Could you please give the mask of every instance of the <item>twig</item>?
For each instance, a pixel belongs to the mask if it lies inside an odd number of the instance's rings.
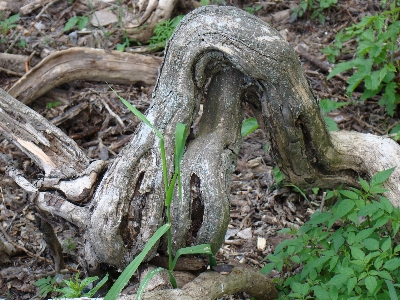
[[[114,117],[121,126],[123,129],[125,126],[123,122],[120,117],[111,110],[109,106],[104,99],[100,98],[101,101],[111,116]]]
[[[20,77],[24,76],[24,74],[13,71],[0,67],[0,72],[3,72],[7,74]]]
[[[60,0],[52,0],[52,1],[45,5],[40,12],[35,18],[37,21],[41,16],[44,12],[45,12],[48,7],[55,3],[59,1]]]
[[[354,116],[352,117],[361,125],[363,125],[374,130],[376,132],[382,135],[383,135],[387,134],[383,131],[377,128],[362,120]]]

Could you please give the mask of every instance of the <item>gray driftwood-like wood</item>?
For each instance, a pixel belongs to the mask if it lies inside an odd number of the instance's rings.
[[[357,133],[343,132],[328,134],[317,101],[307,83],[298,58],[291,46],[279,36],[278,32],[256,17],[236,8],[207,6],[191,12],[180,23],[168,44],[147,117],[165,136],[170,177],[173,169],[174,132],[176,123],[197,124],[190,134],[182,164],[183,202],[174,199],[172,210],[174,249],[191,244],[210,242],[215,252],[221,245],[229,217],[229,177],[233,169],[240,142],[239,130],[242,119],[240,103],[245,100],[252,104],[260,122],[265,126],[270,142],[272,156],[290,181],[302,187],[334,187],[341,183],[356,185],[358,176],[370,177],[377,172],[400,164],[400,147],[390,139]],[[159,142],[154,133],[148,126],[141,124],[133,137],[107,169],[105,163],[100,161],[90,162],[73,141],[34,112],[3,92],[0,96],[0,130],[34,160],[45,172],[44,180],[33,183],[22,177],[18,170],[9,170],[19,184],[35,195],[34,201],[41,211],[60,216],[85,229],[85,256],[91,268],[96,268],[100,261],[123,268],[141,251],[150,237],[164,222],[164,199]],[[390,201],[397,207],[400,203],[399,170],[395,170],[386,185]],[[198,122],[199,105],[205,99],[203,114]],[[99,173],[102,177],[99,186],[94,186]],[[155,256],[155,248],[148,257]],[[105,72],[103,80],[109,80]]]

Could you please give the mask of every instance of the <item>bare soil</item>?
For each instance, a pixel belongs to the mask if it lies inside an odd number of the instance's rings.
[[[244,138],[236,170],[231,179],[231,219],[224,244],[217,254],[217,262],[259,269],[264,265],[263,258],[272,252],[278,243],[288,237],[277,233],[282,228],[301,226],[320,205],[323,190],[316,195],[307,190],[304,197],[289,186],[278,186],[273,175],[274,163],[263,147],[268,143],[261,129]],[[290,23],[288,9],[293,8],[300,1],[218,1],[220,4],[233,5],[241,8],[263,6],[255,14],[279,30],[298,52],[311,87],[320,99],[328,98],[340,101],[352,101],[352,105],[330,113],[342,130],[354,130],[382,135],[397,123],[396,119],[389,118],[378,104],[376,99],[358,103],[357,98],[363,91],[356,91],[352,100],[345,95],[346,83],[337,77],[326,82],[327,70],[330,66],[321,50],[330,44],[339,30],[358,21],[367,14],[374,14],[381,10],[379,0],[339,0],[336,6],[325,11],[325,24],[320,24],[317,19],[311,20],[309,14]],[[18,255],[11,257],[0,256],[0,298],[15,299],[37,299],[38,288],[32,284],[40,278],[54,274],[54,267],[51,262],[51,256],[45,242],[36,227],[34,210],[30,204],[28,195],[6,175],[6,167],[10,162],[34,179],[42,172],[17,148],[0,136],[0,234],[3,239],[17,246],[19,250]],[[33,67],[51,52],[77,46],[97,47],[109,50],[115,49],[117,43],[123,43],[124,34],[118,24],[107,25],[101,30],[92,26],[85,32],[68,33],[61,30],[72,16],[91,16],[91,10],[84,0],[76,0],[70,4],[66,1],[54,1],[46,8],[40,7],[21,17],[16,26],[1,34],[0,52],[13,54],[22,58],[30,56],[29,64],[25,64],[17,59],[0,59],[0,87],[7,91],[28,69]],[[35,101],[30,106],[49,120],[61,115],[67,110],[84,102],[88,104],[86,109],[73,118],[63,122],[58,126],[79,144],[92,159],[113,160],[133,133],[139,121],[133,116],[113,94],[105,83],[96,83],[75,81],[58,87]],[[88,276],[83,258],[83,246],[80,229],[62,219],[52,218],[51,222],[59,239],[63,245],[66,265],[81,272],[82,278]],[[152,86],[122,86],[114,85],[114,89],[123,97],[132,101],[143,113],[149,104]],[[195,1],[186,1],[175,10],[175,15],[187,13],[189,9],[200,4]],[[131,1],[123,0],[112,3],[117,9],[128,10],[132,5]],[[0,16],[3,20],[16,12],[4,11]],[[224,299],[247,299],[246,295],[234,295]],[[123,123],[122,127],[111,111],[119,116]],[[127,291],[135,285],[134,277]],[[126,51],[134,49],[133,42]],[[71,274],[65,274],[64,278],[70,278]],[[162,52],[151,54],[161,56]]]

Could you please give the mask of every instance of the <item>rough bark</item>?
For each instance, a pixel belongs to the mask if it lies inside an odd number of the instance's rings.
[[[326,130],[317,101],[309,88],[297,56],[289,44],[271,27],[257,18],[236,8],[207,6],[188,14],[182,21],[168,44],[147,117],[165,135],[169,176],[172,172],[174,133],[176,122],[193,125],[199,110],[200,101],[205,97],[204,111],[197,129],[192,131],[182,163],[183,201],[174,198],[173,211],[173,237],[175,250],[188,244],[211,242],[214,252],[220,245],[229,213],[229,176],[234,164],[240,140],[238,129],[241,122],[240,101],[250,101],[262,119],[269,136],[272,154],[281,169],[294,184],[304,187],[333,187],[340,183],[356,184],[358,175],[368,177],[379,171],[399,164],[399,147],[392,140],[357,133],[341,132],[330,135]],[[122,268],[129,263],[163,222],[164,199],[159,142],[149,127],[141,124],[136,133],[105,172],[105,163],[100,161],[90,163],[74,142],[34,112],[5,93],[0,93],[0,127],[6,137],[14,142],[45,171],[44,179],[32,184],[15,170],[9,170],[18,183],[36,196],[35,203],[40,210],[60,216],[84,228],[86,240],[86,258],[92,268],[102,261]],[[390,190],[388,196],[392,204],[399,205],[400,193],[398,185],[400,171],[396,170],[386,185]],[[93,196],[94,183],[100,174],[102,179]],[[200,214],[193,213],[194,208],[199,208]],[[371,145],[380,146],[376,151]],[[109,80],[103,72],[104,80]]]

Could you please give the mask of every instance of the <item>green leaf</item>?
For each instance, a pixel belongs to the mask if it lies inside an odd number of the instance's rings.
[[[329,285],[333,285],[340,286],[348,280],[350,278],[347,275],[343,274],[337,274],[330,280],[329,280],[327,284]]]
[[[393,284],[391,281],[387,280],[385,280],[386,285],[387,284],[390,297],[390,300],[398,300],[397,294]]]
[[[360,183],[362,188],[363,188],[364,191],[368,193],[370,189],[369,183],[365,180],[360,177],[359,180]]]
[[[384,279],[391,280],[392,280],[392,277],[389,272],[383,270],[378,272],[378,276]]]
[[[175,172],[180,173],[180,166],[184,151],[185,147],[187,132],[187,124],[178,123],[176,124],[175,137]]]
[[[335,66],[327,77],[327,80],[338,74],[342,73],[356,66],[359,62],[355,60],[352,60],[352,61],[340,63]]]
[[[330,300],[330,296],[328,292],[325,288],[323,288],[320,286],[315,286],[312,288],[314,291],[314,293],[316,297],[316,299],[321,300]]]
[[[114,283],[113,285],[104,298],[104,300],[114,300],[119,294],[135,272],[143,260],[144,260],[148,253],[152,248],[159,240],[168,230],[171,226],[169,223],[165,224],[156,231],[146,244],[142,251],[139,254],[125,269]]]
[[[381,184],[387,180],[390,176],[394,170],[396,168],[395,167],[379,172],[371,178],[370,185],[373,186]]]
[[[170,206],[173,199],[173,195],[175,187],[175,185],[178,175],[178,173],[174,173],[174,175],[169,185],[166,193],[165,206],[168,207]]]
[[[266,264],[263,268],[261,268],[259,272],[265,275],[271,274],[269,273],[275,268],[276,264],[277,263],[268,263],[270,264]]]
[[[348,86],[346,90],[348,94],[351,94],[355,89],[367,75],[368,74],[359,71],[354,74],[347,80]]]
[[[136,298],[136,300],[138,300],[142,299],[145,289],[150,280],[161,271],[164,270],[163,268],[159,267],[155,269],[154,269],[147,273],[140,283],[137,293]]]
[[[336,122],[331,118],[327,116],[325,116],[323,117],[328,130],[329,131],[339,131],[339,129]]]
[[[367,249],[371,251],[378,250],[379,248],[379,241],[375,240],[377,239],[370,238],[366,238],[366,239],[362,241],[362,243]]]
[[[382,243],[381,248],[381,250],[384,252],[386,252],[390,250],[391,248],[391,240],[392,239],[388,238]]]
[[[308,222],[309,224],[316,225],[322,223],[324,223],[330,220],[333,216],[334,215],[330,212],[322,212],[324,213],[319,212],[315,212],[311,217],[309,221]]]
[[[343,106],[345,106],[349,104],[349,102],[337,102],[330,99],[323,99],[319,101],[319,104],[324,114],[339,108]]]
[[[339,190],[339,193],[346,197],[347,198],[353,200],[357,200],[359,199],[359,195],[358,195],[354,192],[347,190]]]
[[[354,201],[347,199],[340,201],[334,208],[334,217],[335,221],[341,218],[347,214],[352,210],[355,205]]]
[[[348,279],[347,284],[347,290],[349,295],[350,295],[357,283],[357,279],[356,277],[352,277]]]
[[[89,297],[89,298],[93,297],[96,292],[107,282],[109,276],[108,272],[103,278],[102,280],[98,282],[94,288],[92,288],[89,292],[84,294],[83,297]]]
[[[72,29],[78,22],[79,18],[78,16],[73,16],[75,17],[71,17],[67,22],[64,27],[63,31],[68,31]]]
[[[190,247],[182,248],[177,251],[174,259],[172,264],[172,268],[171,272],[173,270],[179,257],[180,256],[186,254],[213,254],[211,249],[211,245],[209,244],[201,244],[199,245],[192,246]]]
[[[310,287],[308,283],[303,284],[298,282],[293,282],[291,285],[291,287],[292,291],[301,295],[302,296],[306,296],[309,292]]]
[[[116,93],[116,92],[109,84],[109,87],[115,94],[125,105],[130,111],[138,117],[138,118],[152,129],[153,129],[158,137],[158,138],[163,139],[163,136],[159,130],[152,124],[150,122],[146,117],[145,115],[144,115],[132,105],[127,101]]]
[[[399,268],[400,266],[400,258],[394,258],[385,262],[384,266],[383,264],[383,268],[384,268],[390,271],[393,271]]]
[[[358,233],[357,232],[354,242],[358,243],[362,241],[368,237],[373,233],[375,229],[373,228],[370,228],[362,230]]]
[[[374,294],[374,291],[377,285],[377,281],[375,277],[373,276],[367,276],[365,279],[365,283],[366,287],[371,294]]]
[[[374,201],[370,204],[368,204],[361,208],[358,213],[358,216],[364,216],[371,215],[380,210],[381,208],[381,206],[379,202]]]
[[[244,121],[241,128],[241,135],[244,136],[248,135],[257,129],[259,126],[257,121],[256,118],[249,118],[245,120]]]
[[[365,256],[364,252],[359,248],[350,246],[352,257],[357,260],[362,260],[360,261],[364,260]]]

